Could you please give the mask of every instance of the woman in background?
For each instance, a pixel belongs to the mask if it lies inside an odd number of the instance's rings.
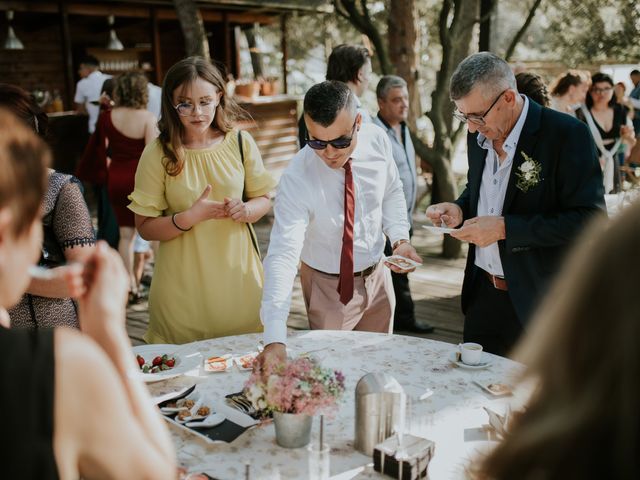
[[[550,107],[555,110],[575,116],[575,112],[580,105],[584,103],[590,84],[590,80],[588,72],[573,70],[569,70],[557,78],[551,85],[551,102]]]
[[[203,339],[261,331],[259,312],[263,280],[262,265],[252,224],[264,216],[270,208],[269,193],[277,184],[264,167],[257,147],[250,135],[233,128],[238,111],[234,102],[226,96],[223,75],[208,61],[199,57],[189,57],[172,66],[166,74],[162,90],[162,114],[159,139],[147,146],[140,160],[129,207],[136,215],[136,225],[143,239],[160,241],[149,298],[150,322],[144,339],[150,343],[184,343]]]
[[[600,159],[603,170],[603,179],[605,187],[605,193],[615,193],[620,191],[620,165],[615,156],[623,142],[631,147],[635,145],[635,135],[631,122],[622,106],[616,102],[613,90],[613,81],[609,75],[600,72],[592,75],[592,84],[584,106],[577,112],[577,117],[588,125],[596,145],[601,155]]]
[[[518,92],[525,95],[544,107],[549,107],[551,99],[545,83],[541,77],[535,73],[525,72],[521,72],[516,75],[517,88]]]
[[[90,217],[81,189],[80,183],[75,177],[48,169],[48,185],[42,208],[43,239],[39,264],[52,270],[52,275],[49,279],[32,278],[21,300],[9,310],[12,326],[19,328],[38,328],[60,326],[79,327],[76,305],[68,289],[65,278],[66,264],[75,262],[82,263],[92,255],[95,245],[95,236]],[[0,105],[15,113],[24,123],[43,139],[47,141],[48,129],[48,117],[35,103],[28,92],[16,86],[0,83]]]
[[[108,198],[116,216],[119,228],[119,237],[118,250],[129,273],[130,283],[130,301],[136,301],[139,296],[139,285],[134,274],[134,242],[136,230],[133,213],[127,208],[129,194],[133,191],[135,174],[138,162],[146,144],[152,142],[157,136],[156,117],[146,109],[148,98],[147,80],[143,73],[128,72],[120,75],[114,79],[113,99],[114,107],[110,110],[102,112],[96,125],[96,130],[90,141],[85,154],[96,158],[101,168],[108,170],[107,181]],[[107,148],[109,153],[107,162]]]

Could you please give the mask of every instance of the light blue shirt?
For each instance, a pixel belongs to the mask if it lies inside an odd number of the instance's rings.
[[[522,95],[524,105],[521,113],[516,123],[503,144],[503,149],[507,155],[506,159],[500,164],[498,155],[493,146],[493,142],[482,135],[478,135],[478,145],[488,151],[485,162],[479,193],[477,216],[501,216],[516,149],[527,114],[529,105],[528,97]],[[499,252],[498,243],[494,242],[486,247],[476,247],[475,265],[492,274],[503,278],[504,274]]]
[[[401,182],[402,182],[404,195],[407,206],[407,214],[409,223],[412,224],[412,215],[415,204],[417,192],[417,176],[415,160],[415,150],[411,138],[409,130],[403,121],[401,130],[403,142],[399,140],[393,127],[389,126],[378,114],[373,120],[373,123],[381,127],[387,134],[391,142],[393,158],[398,170]]]

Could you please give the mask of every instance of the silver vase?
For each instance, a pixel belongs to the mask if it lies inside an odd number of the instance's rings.
[[[309,415],[274,412],[273,415],[276,437],[276,441],[278,445],[287,448],[298,448],[303,447],[309,444],[313,417]]]

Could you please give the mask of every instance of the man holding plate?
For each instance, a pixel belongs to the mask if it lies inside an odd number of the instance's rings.
[[[480,343],[489,352],[504,356],[517,341],[568,250],[590,219],[604,211],[602,174],[592,139],[586,126],[570,116],[542,107],[517,91],[515,76],[505,61],[491,53],[481,52],[468,57],[459,64],[450,82],[450,96],[456,106],[454,116],[468,125],[467,147],[469,166],[467,187],[455,202],[434,204],[425,213],[436,226],[459,227],[451,236],[470,243],[462,292],[462,309],[465,315],[464,341]]]
[[[409,242],[409,227],[403,190],[388,138],[384,131],[371,123],[363,124],[354,95],[343,82],[325,81],[310,88],[304,99],[305,122],[308,130],[306,146],[293,158],[281,178],[274,206],[275,223],[272,230],[268,254],[264,262],[265,280],[260,314],[264,327],[265,349],[257,363],[272,363],[285,358],[286,322],[288,317],[293,284],[301,259],[300,276],[310,327],[316,329],[359,330],[378,332],[390,332],[393,326],[394,294],[389,270],[383,266],[384,234],[391,240],[394,254],[418,263],[422,261]],[[416,267],[403,270],[387,263],[394,271],[407,273]]]

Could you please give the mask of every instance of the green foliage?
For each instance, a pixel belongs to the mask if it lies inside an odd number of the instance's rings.
[[[583,63],[596,63],[604,61],[627,62],[637,62],[640,55],[640,3],[636,0],[549,0],[545,14],[549,21],[548,28],[545,29],[550,48],[555,52],[554,56],[569,65],[577,65]]]

